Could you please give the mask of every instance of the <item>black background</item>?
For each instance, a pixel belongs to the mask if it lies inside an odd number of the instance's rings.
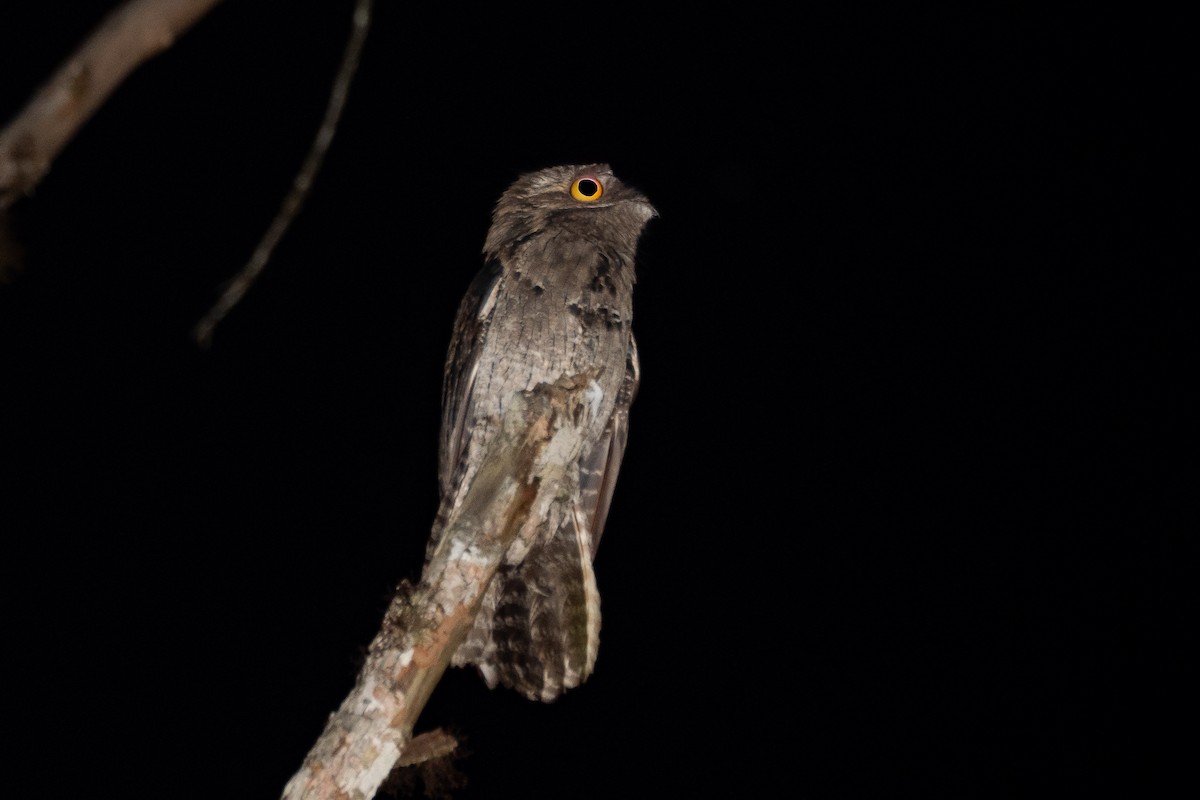
[[[1197,552],[1184,501],[1195,494],[1194,409],[1182,387],[1195,362],[1195,140],[1183,125],[1197,87],[1173,20],[1081,14],[862,12],[639,12],[411,11],[381,2],[341,126],[313,192],[261,280],[201,352],[188,333],[267,227],[318,126],[349,27],[351,2],[311,4],[228,1],[120,87],[11,215],[25,268],[0,293],[0,527],[5,545],[7,757],[66,797],[276,797],[347,691],[397,580],[417,577],[433,512],[442,361],[457,301],[476,269],[493,202],[518,173],[554,164],[607,161],[659,207],[640,250],[635,326],[644,368],[626,459],[597,567],[606,622],[596,675],[545,707],[487,687],[469,670],[447,673],[421,719],[464,736],[462,797],[745,795],[876,796],[908,787],[958,796],[1153,786],[1193,774],[1195,718],[1184,667],[1196,620],[1184,603]],[[110,6],[98,3],[0,12],[0,116],[8,120]]]

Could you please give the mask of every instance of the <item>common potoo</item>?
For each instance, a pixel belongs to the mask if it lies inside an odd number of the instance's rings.
[[[435,553],[447,519],[462,498],[500,426],[506,403],[518,392],[596,369],[591,394],[598,408],[578,462],[571,467],[573,494],[552,506],[530,547],[512,547],[486,592],[472,630],[452,658],[456,666],[475,664],[490,687],[499,683],[546,702],[589,677],[597,655],[600,622],[599,599],[592,562],[602,534],[626,442],[629,409],[638,385],[637,351],[631,331],[635,251],[644,226],[657,213],[641,193],[621,183],[606,164],[553,167],[521,176],[499,198],[483,250],[485,265],[460,303],[445,369],[439,461],[440,506],[428,553]]]

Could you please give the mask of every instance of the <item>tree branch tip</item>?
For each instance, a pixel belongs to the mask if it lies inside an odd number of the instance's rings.
[[[451,755],[455,752],[459,744],[457,738],[439,727],[430,731],[414,736],[403,750],[401,755],[397,761],[396,767],[408,767]]]

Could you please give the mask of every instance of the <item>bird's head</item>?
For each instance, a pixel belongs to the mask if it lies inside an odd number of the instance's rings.
[[[642,193],[620,181],[607,164],[557,166],[521,175],[501,196],[493,213],[493,220],[483,251],[490,257],[497,256],[506,248],[547,230],[553,220],[555,229],[575,229],[585,236],[616,237],[633,250],[645,224],[658,213]]]

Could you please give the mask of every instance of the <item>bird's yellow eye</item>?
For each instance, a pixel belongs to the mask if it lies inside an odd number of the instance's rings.
[[[583,202],[593,202],[599,199],[603,193],[603,186],[596,177],[584,176],[575,180],[571,186],[571,194],[577,200]]]

